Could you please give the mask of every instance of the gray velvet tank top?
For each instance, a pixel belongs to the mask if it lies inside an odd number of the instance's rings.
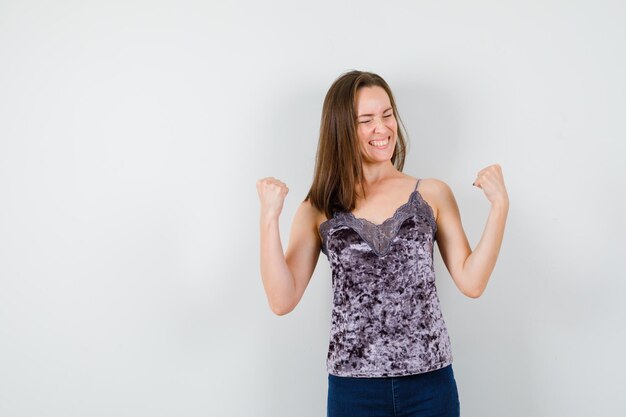
[[[365,219],[357,218],[350,212],[338,212],[319,226],[322,242],[322,251],[328,258],[332,272],[333,302],[327,368],[329,373],[338,376],[363,377],[384,377],[410,375],[436,370],[452,363],[450,340],[442,314],[436,289],[433,259],[433,247],[437,228],[432,209],[417,190],[420,179],[407,202],[398,208],[392,217],[377,225]]]

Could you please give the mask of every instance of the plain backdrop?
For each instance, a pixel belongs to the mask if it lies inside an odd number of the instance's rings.
[[[511,204],[501,253],[485,294],[469,300],[455,288],[437,249],[435,256],[438,289],[450,334],[463,417],[623,416],[626,364],[624,247],[625,219],[626,2],[620,1],[221,1],[0,1],[0,415],[4,417],[78,416],[323,416],[326,412],[327,376],[325,365],[331,309],[330,267],[323,253],[301,303],[288,316],[275,316],[268,307],[259,271],[259,203],[255,181],[271,175],[290,187],[279,225],[285,250],[294,213],[311,185],[323,98],[335,78],[351,68],[376,72],[390,84],[408,133],[409,151],[404,172],[418,178],[440,178],[452,187],[472,248],[480,240],[490,207],[483,191],[471,185],[480,169],[494,163],[501,164]]]

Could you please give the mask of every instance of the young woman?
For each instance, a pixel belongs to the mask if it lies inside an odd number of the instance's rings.
[[[446,267],[459,290],[468,297],[477,298],[483,293],[496,262],[503,237],[509,202],[500,165],[494,164],[479,171],[473,185],[481,189],[492,205],[482,237],[472,252],[464,231],[455,198],[446,182],[432,178],[417,179],[402,173],[407,145],[391,89],[381,77],[370,72],[352,71],[341,75],[329,89],[324,102],[313,185],[294,216],[287,251],[283,253],[279,232],[279,218],[288,189],[285,183],[273,177],[260,179],[256,184],[261,204],[260,230],[261,274],[270,307],[278,315],[288,314],[298,304],[314,271],[321,251],[328,257],[332,272],[333,304],[330,340],[327,359],[328,379],[327,416],[459,416],[459,400],[452,367],[450,343],[436,290],[433,263],[433,247],[436,240]]]

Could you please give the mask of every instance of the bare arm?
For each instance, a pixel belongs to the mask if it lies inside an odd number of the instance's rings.
[[[482,236],[475,249],[466,260],[463,266],[463,274],[462,278],[465,282],[466,286],[473,289],[474,293],[469,295],[473,297],[478,297],[484,292],[488,281],[495,266],[502,242],[508,210],[508,206],[500,205],[492,205]]]
[[[321,243],[316,230],[316,220],[317,212],[308,201],[301,203],[293,219],[287,251],[283,253],[279,229],[279,217],[284,197],[287,193],[286,186],[278,180],[272,179],[265,179],[257,181],[257,186],[261,200],[260,233],[260,269],[264,287],[270,307],[275,314],[283,315],[292,311],[300,301],[313,273],[318,260],[321,247]]]
[[[491,274],[495,266],[503,238],[509,205],[508,196],[505,189],[500,167],[496,163],[480,171],[474,184],[478,187],[483,189],[491,204],[491,208],[487,222],[481,238],[472,252],[461,223],[459,210],[453,194],[448,185],[441,181],[436,180],[438,213],[437,223],[438,227],[437,241],[443,260],[455,283],[461,292],[469,297],[477,298],[484,292]]]

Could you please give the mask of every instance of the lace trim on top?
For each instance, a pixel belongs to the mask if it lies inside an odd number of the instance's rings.
[[[328,255],[326,247],[328,231],[332,228],[342,224],[350,227],[361,237],[378,256],[383,256],[388,253],[392,242],[404,221],[414,215],[417,215],[430,224],[433,235],[433,240],[437,231],[437,227],[432,208],[423,198],[416,188],[411,194],[408,201],[399,207],[391,217],[383,221],[383,223],[377,225],[364,218],[357,218],[350,212],[338,212],[334,214],[332,218],[327,220],[320,224],[319,231],[322,238],[322,251],[327,257]]]

